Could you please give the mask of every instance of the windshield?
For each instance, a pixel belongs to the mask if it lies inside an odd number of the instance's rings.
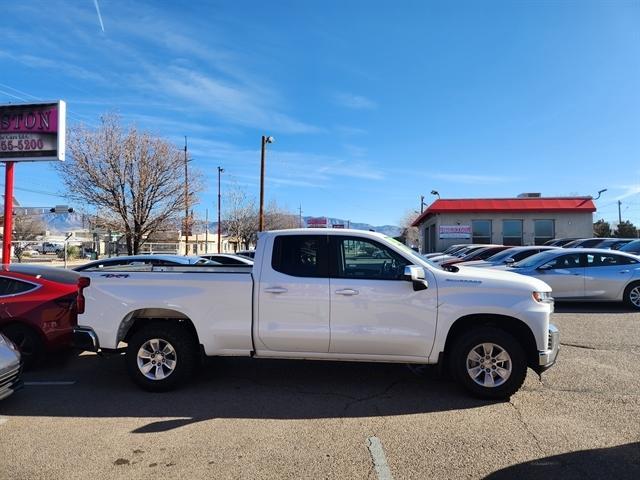
[[[633,241],[628,243],[623,246],[619,249],[619,251],[628,252],[640,252],[640,240],[635,240]]]
[[[515,249],[506,249],[486,259],[487,262],[500,262],[509,258],[518,251]]]
[[[552,250],[539,253],[531,256],[525,259],[515,263],[510,266],[512,268],[530,268],[539,264],[549,261],[554,258],[556,254],[555,250]]]

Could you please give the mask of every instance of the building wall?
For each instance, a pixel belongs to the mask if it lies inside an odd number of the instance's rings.
[[[450,246],[456,244],[472,243],[472,239],[440,239],[438,234],[439,226],[464,225],[471,225],[471,220],[492,220],[492,234],[491,243],[498,244],[503,244],[502,220],[523,220],[523,245],[534,245],[534,220],[554,220],[554,238],[569,237],[578,237],[587,238],[593,236],[593,214],[581,212],[577,213],[537,213],[527,212],[525,213],[471,213],[449,214],[436,214],[430,217],[419,226],[420,236],[420,251],[426,253],[444,250]],[[429,245],[429,226],[435,227],[435,247]]]

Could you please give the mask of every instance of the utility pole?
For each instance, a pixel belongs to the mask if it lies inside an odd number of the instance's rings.
[[[259,215],[259,226],[258,231],[261,232],[264,230],[264,186],[265,166],[266,144],[274,142],[274,138],[270,136],[264,136],[264,134],[261,138],[261,162],[260,185],[260,192]]]
[[[420,200],[421,198],[420,213],[423,214],[424,210],[424,195],[421,195]]]
[[[619,220],[619,224],[622,223],[621,210],[621,202],[622,201],[618,200],[618,208]]]
[[[302,228],[303,228],[302,213],[301,203],[299,206],[299,227]]]
[[[188,180],[188,169],[187,146],[187,136],[185,136],[184,155],[184,175],[185,197],[185,221],[184,225],[185,235],[185,255],[188,255],[189,248],[188,244],[189,238],[189,203]]]
[[[219,166],[217,167],[218,173],[218,210],[217,233],[217,252],[221,254],[221,174],[225,170]]]

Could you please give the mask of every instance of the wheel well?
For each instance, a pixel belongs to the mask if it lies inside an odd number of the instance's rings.
[[[6,328],[13,325],[18,325],[27,329],[35,333],[40,339],[45,347],[47,346],[47,340],[45,335],[41,329],[37,327],[26,321],[24,321],[18,318],[15,318],[10,321],[0,325],[0,331],[2,331]]]
[[[474,328],[481,326],[492,326],[505,331],[512,335],[522,346],[527,357],[527,364],[532,367],[537,366],[538,358],[537,359],[538,351],[534,335],[529,327],[523,322],[516,318],[504,315],[490,314],[473,314],[459,318],[454,323],[450,329],[446,339],[444,352],[445,360],[456,338],[462,334]]]
[[[186,329],[191,334],[199,346],[200,343],[196,328],[190,318],[180,312],[168,309],[161,309],[156,308],[152,309],[142,309],[131,312],[121,323],[118,332],[118,343],[121,341],[128,342],[130,337],[144,326],[150,323],[170,323],[179,325]]]

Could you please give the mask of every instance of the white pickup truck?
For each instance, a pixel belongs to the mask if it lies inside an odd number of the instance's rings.
[[[549,321],[554,306],[550,287],[540,280],[508,272],[460,267],[446,270],[430,262],[402,244],[384,235],[366,231],[301,229],[261,233],[253,267],[205,266],[127,266],[82,271],[92,280],[85,294],[87,305],[75,334],[76,344],[87,350],[126,351],[126,363],[132,379],[143,388],[154,391],[171,389],[188,379],[201,356],[248,356],[270,358],[433,364],[444,365],[471,394],[486,398],[508,398],[522,386],[528,366],[539,373],[554,365],[559,347],[559,332]]]

